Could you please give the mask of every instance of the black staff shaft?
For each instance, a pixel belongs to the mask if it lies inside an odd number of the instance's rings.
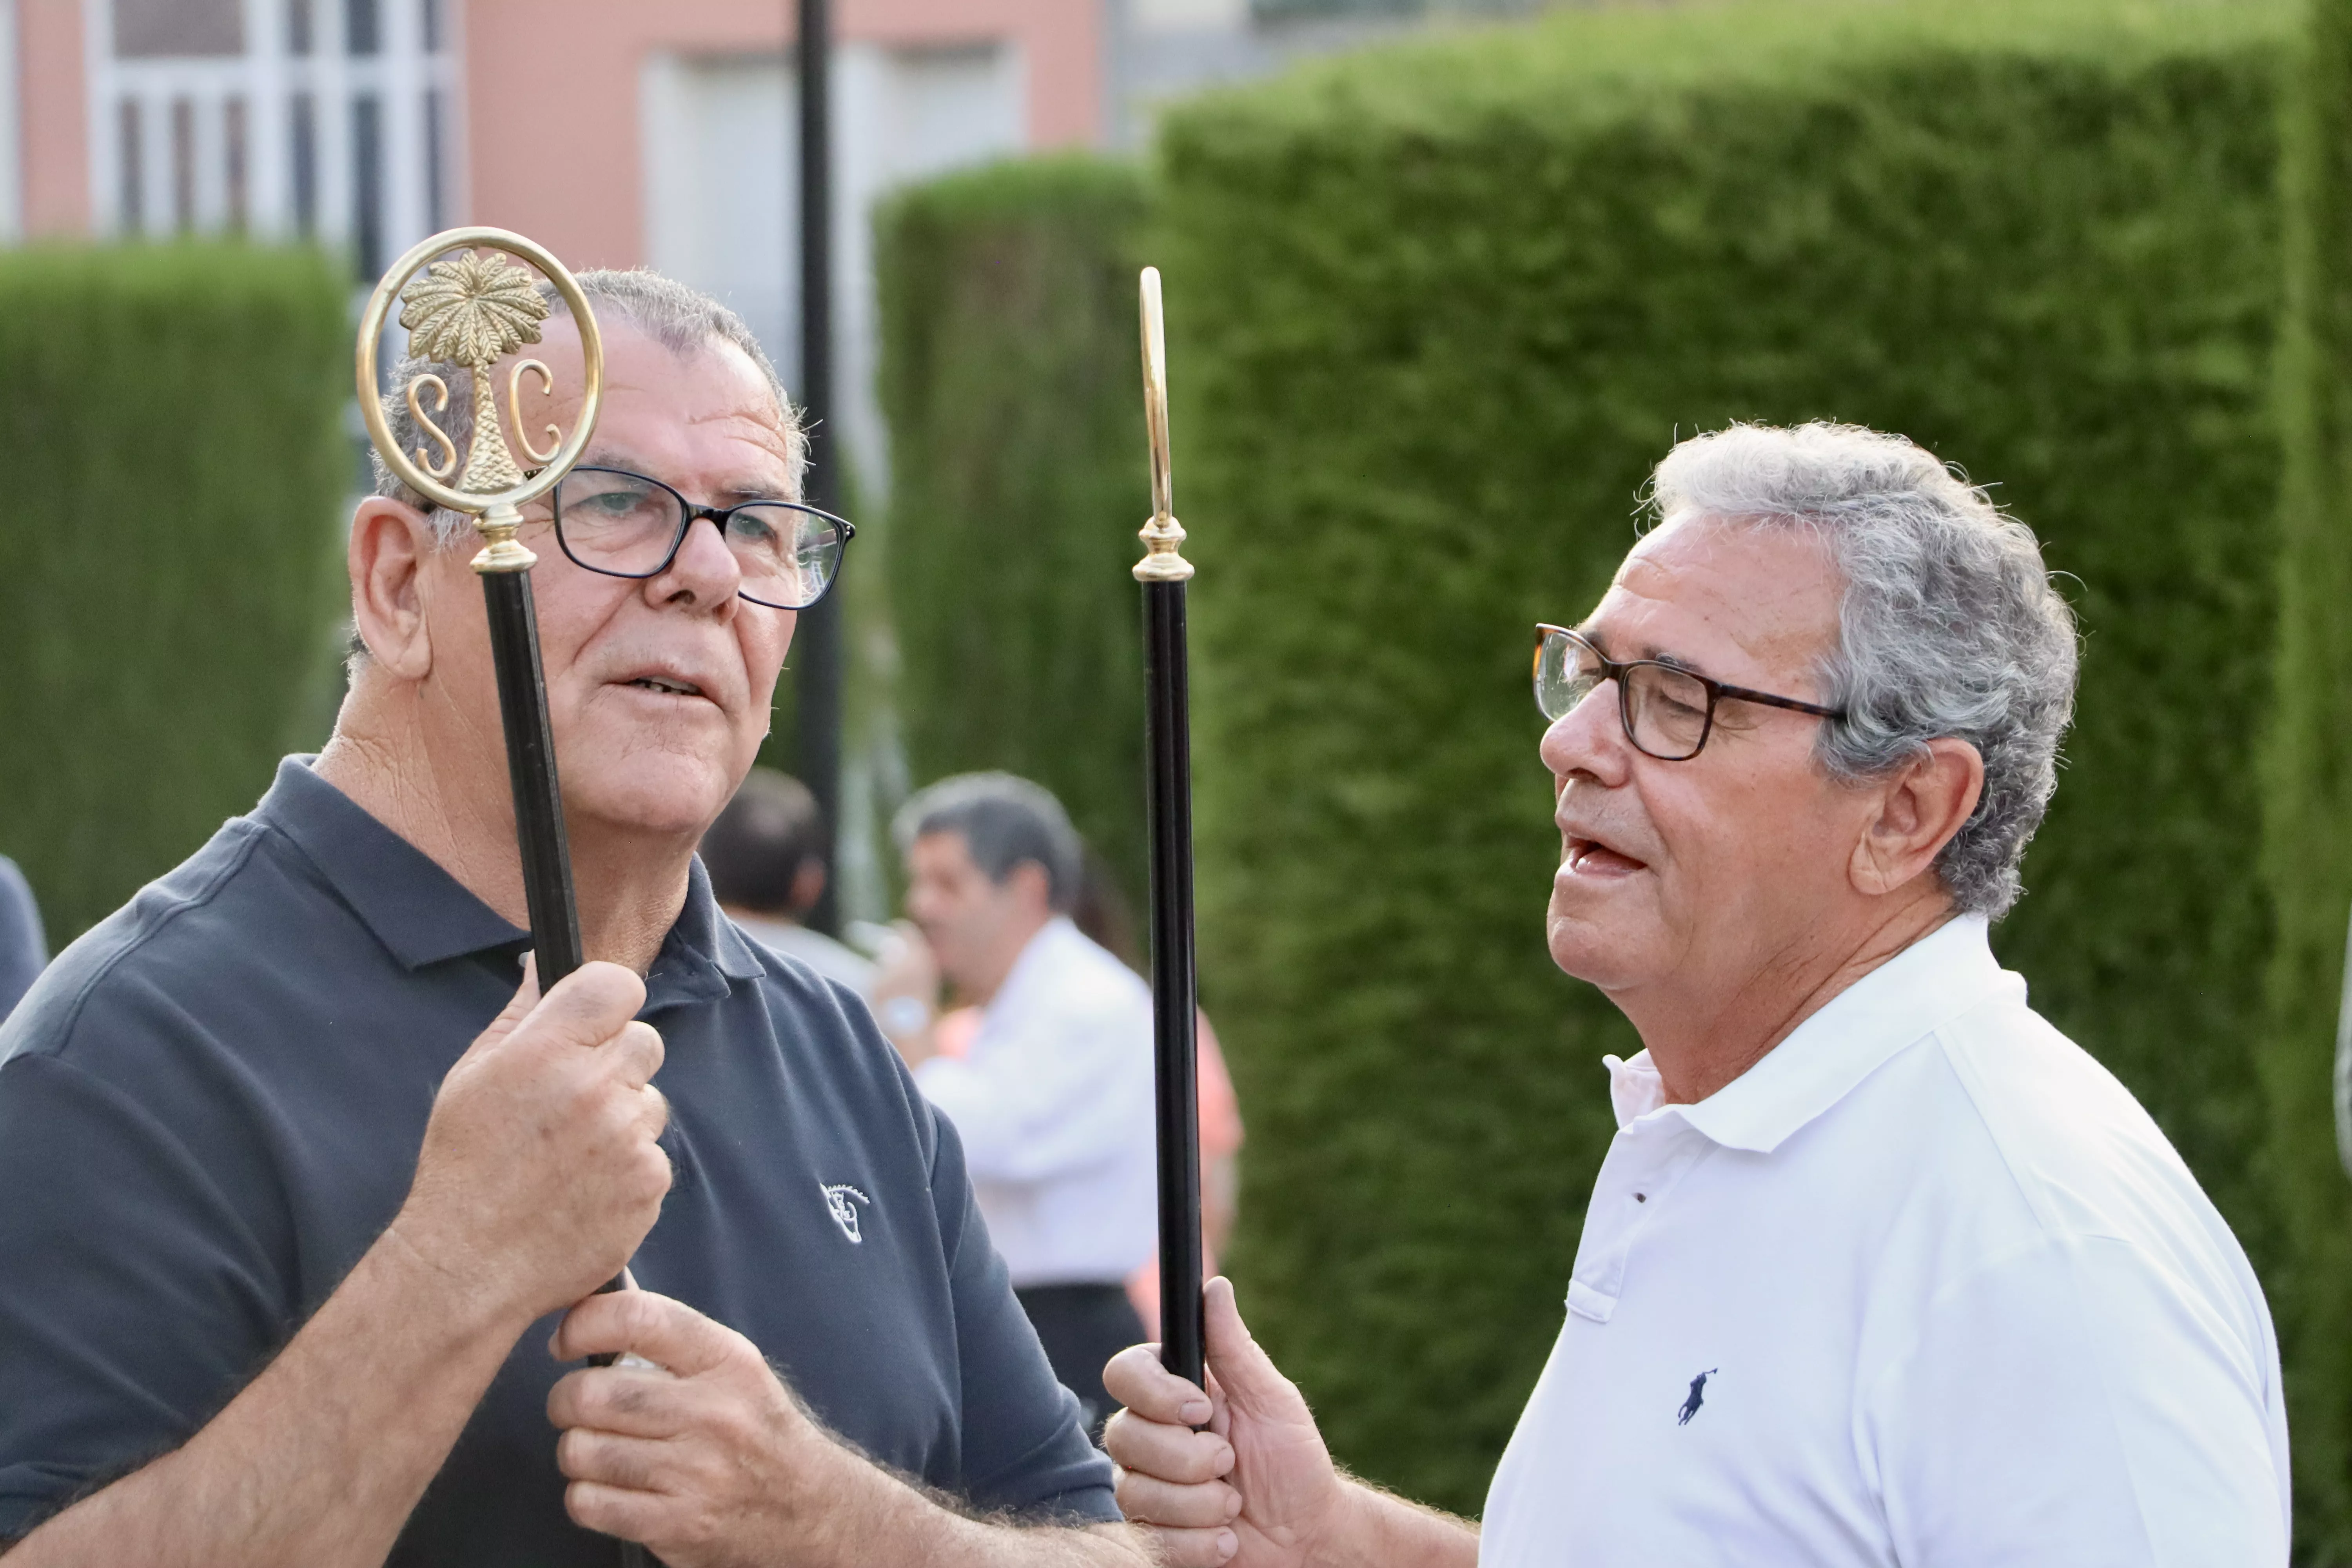
[[[1197,1026],[1185,583],[1178,581],[1144,584],[1149,815],[1150,841],[1150,934],[1154,1022],[1162,1361],[1170,1372],[1203,1384],[1202,1253],[1197,1080]]]
[[[529,571],[486,572],[482,576],[505,738],[528,911],[541,994],[579,968],[583,957]]]
[[[529,571],[483,573],[482,576],[534,956],[541,994],[581,966],[583,953]],[[623,1542],[618,1558],[624,1568],[646,1568],[647,1555],[640,1543]],[[615,1357],[604,1353],[590,1358],[593,1364],[610,1365]],[[599,1293],[622,1289],[622,1277],[601,1286]]]

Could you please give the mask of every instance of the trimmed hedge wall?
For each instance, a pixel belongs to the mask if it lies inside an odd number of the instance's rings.
[[[974,768],[1006,768],[1052,787],[1137,901],[1144,894],[1139,595],[1128,571],[1142,552],[1135,534],[1150,513],[1135,316],[1134,236],[1146,211],[1141,174],[1132,166],[1074,155],[991,167],[927,184],[901,195],[877,217],[882,338],[881,400],[890,425],[892,487],[883,548],[901,663],[898,696],[914,783]]]
[[[2267,749],[2264,864],[2276,910],[2277,938],[2269,974],[2275,1016],[2263,1062],[2272,1096],[2273,1155],[2294,1247],[2271,1291],[2286,1352],[2300,1533],[2320,1549],[2313,1560],[2352,1563],[2352,1192],[2338,1156],[2332,1110],[2332,1062],[2352,886],[2352,509],[2345,498],[2352,472],[2352,2],[2312,0],[2288,114],[2284,171],[2287,302],[2281,337],[2279,394],[2285,453],[2282,499],[2275,720]]]
[[[1178,109],[1165,123],[1159,255],[1167,271],[1178,466],[1192,539],[1204,979],[1252,1125],[1246,1199],[1233,1262],[1253,1324],[1313,1400],[1344,1460],[1414,1495],[1472,1511],[1556,1331],[1590,1181],[1612,1129],[1599,1056],[1637,1046],[1613,1008],[1549,964],[1540,918],[1558,847],[1526,673],[1530,622],[1581,615],[1628,544],[1643,476],[1676,436],[1734,420],[1839,418],[1906,432],[1989,481],[2074,577],[2088,644],[2068,770],[1999,946],[2052,1018],[2116,1068],[2167,1127],[2261,1262],[2275,1265],[2279,1226],[2253,1155],[2265,1114],[2255,1074],[2269,930],[2250,758],[2269,696],[2277,448],[2267,404],[2279,270],[2273,109],[2283,6],[2042,4],[1807,5],[1568,14],[1523,28],[1360,57]]]
[[[354,482],[353,449],[340,423],[351,392],[346,270],[321,253],[193,244],[112,248],[39,247],[0,254],[0,450],[11,455],[0,506],[0,850],[20,861],[41,900],[51,942],[59,947],[196,847],[225,818],[251,807],[284,751],[323,737],[304,731],[333,672],[333,633],[341,606],[337,504]]]

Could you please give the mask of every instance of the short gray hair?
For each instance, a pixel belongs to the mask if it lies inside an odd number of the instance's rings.
[[[593,269],[576,274],[582,291],[596,308],[600,321],[625,321],[677,355],[691,355],[719,342],[731,344],[750,357],[773,395],[779,426],[785,436],[790,461],[787,500],[798,500],[808,460],[806,437],[779,375],[751,330],[736,312],[707,294],[649,269]],[[404,357],[394,369],[381,405],[400,447],[413,454],[428,440],[407,406],[404,390],[415,376],[430,371],[448,385],[448,406],[435,416],[462,454],[472,432],[472,372],[453,363]],[[393,475],[380,453],[371,452],[375,495],[397,500],[432,517],[437,540],[446,546],[462,540],[472,524],[467,517],[439,509]],[[568,307],[551,283],[541,282],[538,290],[556,316],[569,315]]]
[[[1986,493],[1905,437],[1819,421],[1789,429],[1740,424],[1678,444],[1657,468],[1648,500],[1661,521],[1686,516],[1811,528],[1826,542],[1844,580],[1836,644],[1820,670],[1824,702],[1846,715],[1822,723],[1817,755],[1832,776],[1852,781],[1884,776],[1940,737],[1968,740],[1982,756],[1986,776],[1977,809],[1935,862],[1941,883],[1961,911],[2000,916],[2021,895],[2020,862],[2055,788],[2059,745],[2072,714],[2079,654],[2073,610],[2053,586],[2032,531],[1995,507]]]
[[[911,795],[893,818],[893,836],[903,855],[919,837],[950,832],[961,835],[975,865],[993,882],[1002,885],[1022,862],[1036,862],[1047,875],[1051,907],[1065,913],[1075,906],[1083,876],[1084,847],[1058,798],[1042,785],[1000,771],[950,776]]]

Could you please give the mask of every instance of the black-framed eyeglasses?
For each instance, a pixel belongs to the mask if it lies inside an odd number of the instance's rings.
[[[1654,659],[1618,661],[1609,658],[1580,634],[1559,626],[1537,625],[1533,683],[1538,705],[1547,721],[1556,722],[1572,711],[1604,681],[1616,681],[1621,721],[1627,739],[1637,750],[1658,760],[1675,762],[1696,757],[1710,737],[1717,703],[1727,698],[1834,720],[1845,718],[1844,710],[1716,681],[1677,665]]]
[[[708,518],[717,528],[740,566],[740,596],[755,604],[783,609],[805,609],[820,602],[837,576],[843,554],[856,529],[846,520],[797,502],[761,500],[720,509],[694,503],[662,481],[623,469],[584,466],[573,468],[551,491],[551,512],[560,547],[573,563],[602,574],[635,579],[656,577],[669,569],[694,522]]]

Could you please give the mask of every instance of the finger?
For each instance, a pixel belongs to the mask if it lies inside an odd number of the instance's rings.
[[[1233,1529],[1172,1529],[1154,1527],[1151,1531],[1156,1554],[1154,1561],[1164,1568],[1217,1568],[1233,1558],[1239,1546],[1238,1535]]]
[[[660,1526],[669,1501],[656,1494],[590,1480],[570,1481],[565,1489],[565,1509],[573,1521],[592,1531],[619,1539],[643,1542],[651,1540]]]
[[[625,1290],[593,1295],[572,1308],[558,1327],[552,1347],[557,1360],[572,1361],[593,1354],[635,1352],[678,1377],[692,1377],[737,1358],[745,1343],[740,1336],[683,1303],[651,1291]]]
[[[692,1425],[692,1415],[678,1380],[660,1369],[615,1365],[583,1368],[568,1373],[551,1388],[546,1405],[549,1423],[560,1430],[588,1429],[636,1438],[659,1439],[678,1436]]]
[[[657,1029],[640,1020],[633,1020],[623,1026],[602,1048],[607,1055],[611,1069],[622,1081],[635,1089],[645,1087],[659,1069],[666,1057],[666,1046]]]
[[[559,1438],[556,1455],[560,1470],[569,1480],[593,1483],[630,1491],[658,1492],[666,1489],[662,1483],[667,1449],[663,1441],[584,1428],[565,1430]]]
[[[1130,1412],[1121,1412],[1112,1417],[1104,1433],[1104,1447],[1118,1465],[1171,1482],[1195,1484],[1222,1479],[1231,1472],[1235,1459],[1231,1443],[1218,1434],[1194,1431],[1190,1426],[1156,1423],[1139,1418]]]
[[[1167,1371],[1160,1363],[1157,1344],[1141,1344],[1122,1351],[1107,1363],[1102,1375],[1106,1391],[1124,1407],[1150,1421],[1192,1427],[1208,1420],[1212,1413],[1212,1404],[1200,1387]]]
[[[555,984],[531,1011],[523,1026],[532,1037],[553,1043],[588,1047],[598,1047],[621,1033],[644,1005],[646,993],[642,979],[623,965],[593,960]]]
[[[1230,1524],[1242,1512],[1242,1496],[1235,1489],[1219,1480],[1195,1485],[1176,1485],[1148,1475],[1127,1470],[1118,1477],[1115,1498],[1126,1520],[1175,1527],[1213,1529]]]
[[[1286,1407],[1297,1400],[1297,1392],[1255,1341],[1239,1315],[1231,1281],[1222,1275],[1210,1281],[1203,1294],[1207,1360],[1228,1404],[1247,1415],[1265,1414]]]

